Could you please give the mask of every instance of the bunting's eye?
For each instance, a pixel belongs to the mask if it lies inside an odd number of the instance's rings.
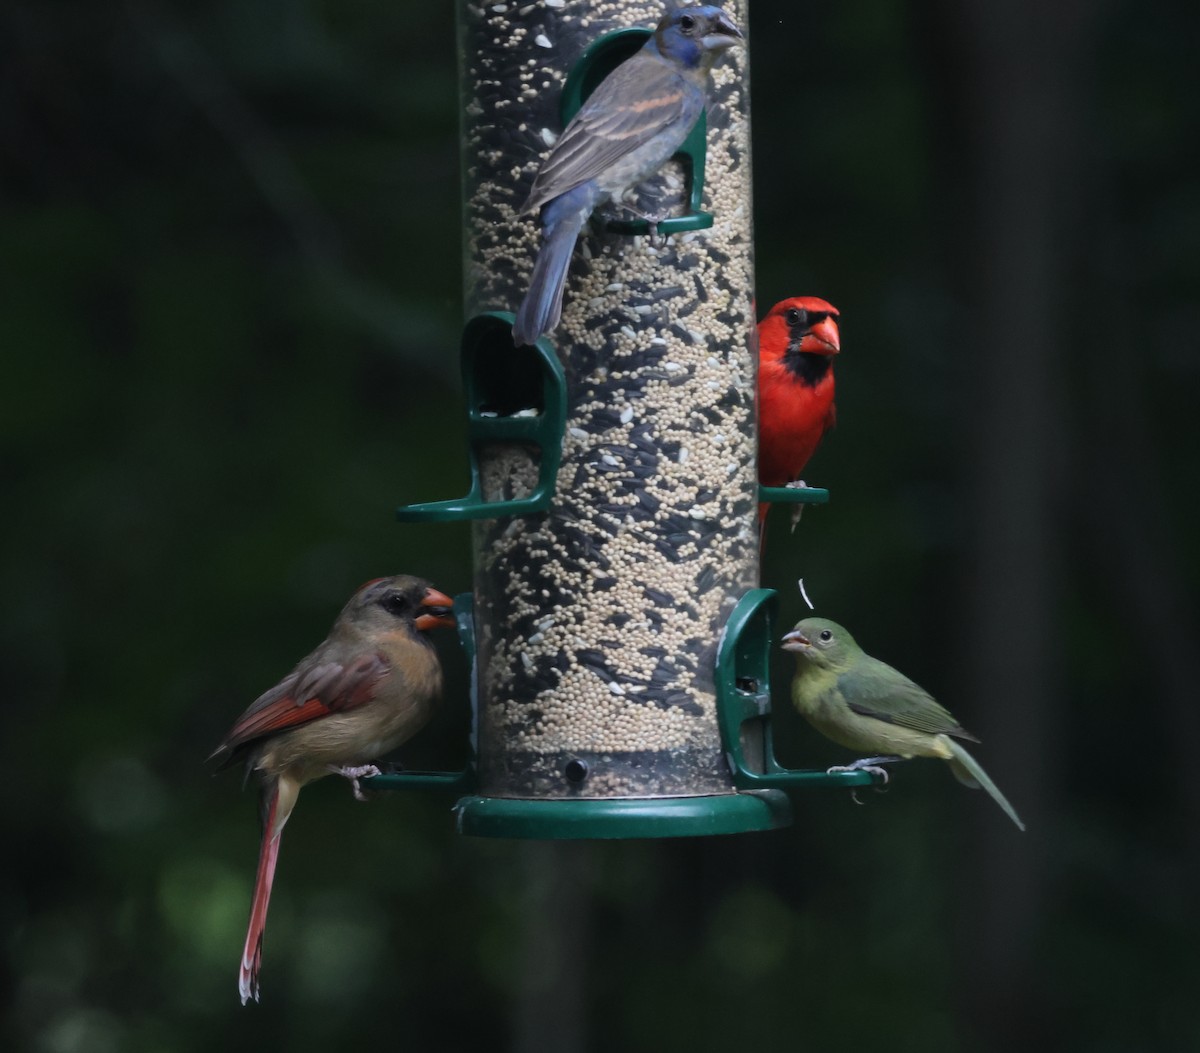
[[[824,629],[819,633],[819,639],[823,642],[828,642],[832,640],[833,636],[832,630]]]
[[[680,19],[680,27],[684,33],[691,33],[695,27],[695,19],[689,15],[683,15]]]

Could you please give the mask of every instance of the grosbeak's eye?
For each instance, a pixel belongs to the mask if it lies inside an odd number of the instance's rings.
[[[785,319],[790,327],[794,327],[806,324],[807,320],[806,312],[801,309],[795,308],[791,308],[786,312]]]
[[[382,607],[391,614],[398,617],[405,615],[410,611],[410,605],[408,600],[402,593],[396,592],[390,592],[381,598],[379,602]]]
[[[684,33],[691,33],[695,26],[695,19],[689,15],[683,15],[680,20],[680,27]]]
[[[829,642],[833,637],[832,630],[826,629],[820,632],[819,639],[823,642]]]

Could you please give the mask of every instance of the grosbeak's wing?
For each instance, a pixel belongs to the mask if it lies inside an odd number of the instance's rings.
[[[523,211],[532,212],[549,201],[604,173],[607,169],[672,126],[685,122],[689,129],[703,106],[703,93],[683,78],[671,65],[655,54],[639,52],[616,68],[594,91],[565,129],[537,175]]]
[[[390,663],[376,652],[357,656],[348,663],[333,661],[306,662],[261,696],[245,711],[211,757],[229,757],[241,746],[268,735],[362,705],[372,699],[380,682],[390,671]]]
[[[838,676],[837,687],[849,708],[855,713],[916,731],[933,735],[942,734],[972,741],[980,741],[960,726],[956,719],[922,688],[891,667],[868,656],[863,656],[852,669]]]

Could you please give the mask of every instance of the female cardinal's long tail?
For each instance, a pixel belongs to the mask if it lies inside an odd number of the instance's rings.
[[[262,837],[247,935],[242,957],[239,979],[239,992],[243,1006],[250,999],[259,1000],[259,974],[261,969],[263,936],[282,830],[295,804],[299,788],[291,779],[275,778],[263,781],[261,804]]]

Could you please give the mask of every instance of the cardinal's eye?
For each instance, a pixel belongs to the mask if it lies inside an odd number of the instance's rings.
[[[795,327],[805,325],[807,321],[807,316],[805,311],[797,308],[792,308],[787,311],[785,317],[787,322],[790,327]]]
[[[689,15],[683,15],[680,20],[680,26],[684,33],[691,33],[695,26],[695,19]]]
[[[391,614],[398,617],[402,616],[409,612],[410,607],[409,602],[403,594],[396,592],[392,592],[387,594],[379,600],[380,605]]]
[[[832,630],[826,629],[820,632],[819,639],[823,642],[829,642],[833,637]]]

